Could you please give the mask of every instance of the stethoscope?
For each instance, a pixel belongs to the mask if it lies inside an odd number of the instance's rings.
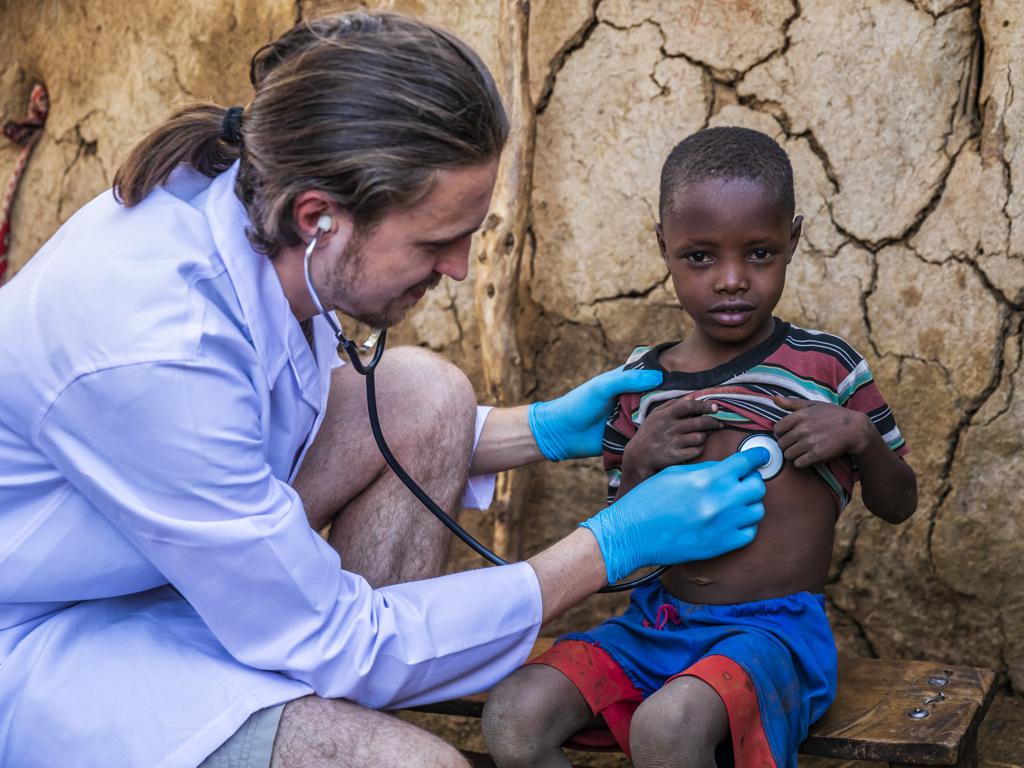
[[[446,513],[407,473],[390,450],[381,430],[376,400],[374,372],[384,352],[387,334],[386,329],[375,329],[361,346],[347,337],[334,314],[324,309],[312,281],[310,270],[310,261],[321,234],[331,230],[331,217],[324,215],[318,219],[316,232],[307,246],[304,255],[304,275],[307,289],[317,310],[330,326],[340,347],[344,349],[356,371],[365,377],[368,415],[372,434],[379,449],[387,464],[414,496],[442,523],[456,536],[478,554],[495,565],[509,565],[508,561],[498,555],[478,541]],[[767,447],[772,457],[768,463],[758,469],[765,481],[777,475],[783,464],[782,452],[777,443],[768,435],[754,434],[742,441],[738,449]],[[604,593],[611,593],[631,590],[655,581],[667,570],[668,566],[662,566],[642,577],[606,586],[597,591]],[[364,364],[359,351],[367,352],[374,350],[369,362]]]

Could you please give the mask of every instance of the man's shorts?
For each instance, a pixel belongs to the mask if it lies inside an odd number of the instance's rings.
[[[703,680],[721,696],[728,713],[732,743],[719,750],[720,764],[733,762],[738,768],[767,766],[797,768],[796,754],[812,723],[822,716],[835,697],[837,665],[835,645],[824,607],[824,596],[804,592],[768,600],[730,605],[700,605],[679,601],[658,582],[634,591],[627,611],[590,631],[563,636],[550,650],[530,662],[558,668],[580,691],[595,715],[602,715],[615,742],[629,755],[629,725],[634,712],[643,700],[677,676],[689,675]],[[610,746],[607,733],[589,731],[573,738],[579,745]]]
[[[231,737],[200,764],[199,768],[269,768],[272,756],[274,743],[285,704],[282,704],[259,710],[251,715]]]

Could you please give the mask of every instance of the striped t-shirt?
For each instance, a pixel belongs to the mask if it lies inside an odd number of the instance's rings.
[[[909,451],[892,412],[884,400],[863,357],[840,337],[819,331],[805,329],[776,319],[772,335],[765,341],[714,369],[697,372],[664,371],[659,362],[660,353],[677,342],[635,348],[623,368],[663,370],[665,378],[659,387],[643,393],[627,393],[619,397],[605,427],[603,459],[609,482],[609,502],[615,498],[621,478],[621,466],[624,447],[642,424],[648,413],[659,404],[681,397],[717,402],[719,409],[713,416],[730,428],[753,432],[768,432],[790,412],[776,406],[771,399],[775,395],[834,404],[867,414],[891,450],[901,456]],[[849,503],[858,474],[853,457],[846,455],[814,467],[833,494],[839,511]]]

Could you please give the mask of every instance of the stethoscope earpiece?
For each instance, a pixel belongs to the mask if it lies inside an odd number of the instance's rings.
[[[737,453],[759,447],[767,449],[769,456],[769,461],[756,469],[764,481],[771,480],[781,472],[784,464],[784,458],[782,450],[775,439],[770,435],[763,433],[756,433],[744,438],[738,446]]]
[[[367,375],[374,371],[383,354],[386,335],[386,329],[380,328],[373,329],[371,334],[360,347],[345,335],[336,317],[324,309],[313,283],[310,268],[310,261],[322,233],[330,232],[332,228],[332,218],[325,214],[319,217],[316,224],[317,230],[313,235],[305,250],[303,264],[303,272],[308,292],[319,314],[327,321],[339,344],[348,355],[353,365],[360,374]],[[363,363],[358,354],[360,348],[365,351],[373,350],[377,346],[369,363]]]

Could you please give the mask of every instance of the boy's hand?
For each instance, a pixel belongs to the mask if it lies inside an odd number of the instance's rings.
[[[877,431],[866,414],[835,405],[805,400],[776,396],[772,398],[776,405],[792,412],[777,423],[774,428],[774,433],[786,460],[791,461],[795,467],[804,468],[834,459],[845,454],[857,455],[866,451]]]
[[[702,455],[707,433],[722,428],[722,423],[708,414],[716,412],[718,405],[691,399],[680,398],[651,411],[637,432],[628,443],[623,456],[621,489],[628,490],[667,467],[692,461]]]

